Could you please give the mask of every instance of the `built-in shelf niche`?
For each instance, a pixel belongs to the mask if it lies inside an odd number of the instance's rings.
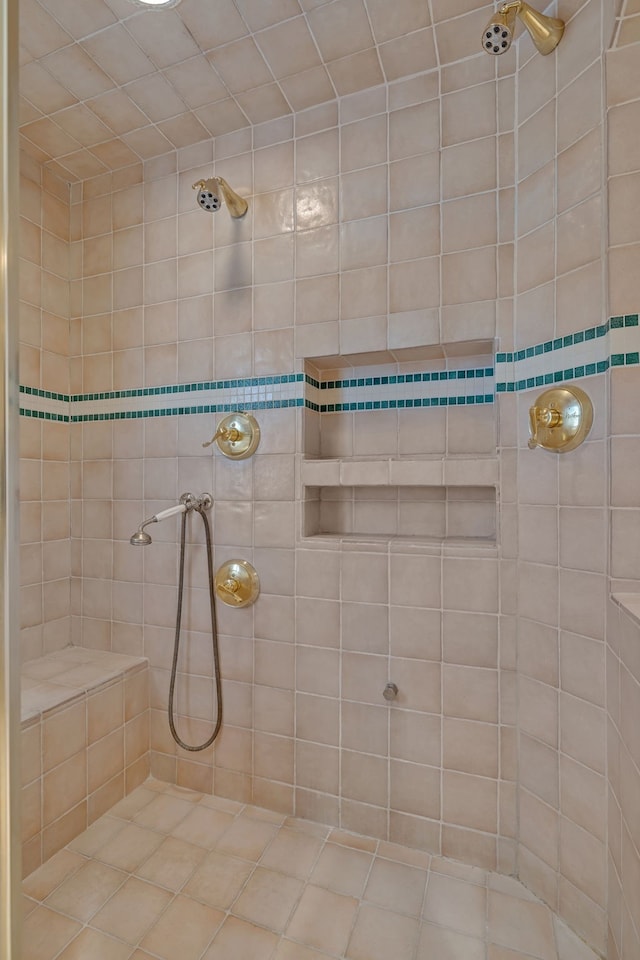
[[[301,463],[301,479],[304,487],[379,486],[461,486],[496,487],[499,479],[499,460],[495,457],[471,457],[403,458],[382,457],[371,458],[306,459]]]
[[[435,344],[403,350],[351,355],[307,358],[305,365],[312,403],[306,415],[304,453],[300,471],[303,501],[303,536],[432,542],[496,543],[499,466],[496,454],[493,341],[463,341],[450,344]],[[451,430],[463,452],[455,451]]]
[[[496,543],[496,488],[472,486],[388,486],[379,487],[371,486],[334,486],[306,488],[305,535],[343,538],[366,537],[415,541],[441,541],[460,540]]]
[[[301,476],[304,492],[304,536],[398,538],[412,540],[472,540],[494,543],[496,539],[496,511],[499,464],[497,458],[382,459],[306,460],[301,463]]]
[[[485,340],[431,345],[405,350],[309,358],[305,359],[307,409],[305,419],[304,456],[317,459],[366,456],[394,457],[439,456],[447,452],[455,454],[496,455],[494,342]]]

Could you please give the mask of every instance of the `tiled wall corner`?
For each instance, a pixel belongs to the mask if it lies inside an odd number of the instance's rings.
[[[518,873],[525,883],[555,909],[596,950],[604,953],[606,933],[606,706],[604,694],[604,611],[607,589],[608,535],[607,496],[607,383],[610,347],[601,357],[600,344],[607,340],[605,286],[603,119],[603,4],[595,0],[582,4],[569,19],[563,44],[554,60],[539,57],[528,42],[520,44],[517,94],[515,328],[514,376],[517,408],[518,727],[519,789]],[[565,458],[528,448],[528,410],[538,394],[555,379],[538,375],[535,357],[552,357],[552,367],[580,383],[594,401],[595,423],[586,443]],[[519,363],[528,364],[526,373],[518,374]]]
[[[27,660],[67,645],[70,635],[69,428],[67,423],[21,418],[20,440],[21,540],[21,600],[22,656]],[[69,249],[69,186],[26,156],[21,155],[20,211],[20,383],[45,391],[69,394]]]
[[[609,955],[620,960],[632,959],[640,949],[640,893],[637,879],[640,874],[640,836],[637,829],[637,792],[640,781],[639,729],[628,720],[638,707],[640,686],[637,666],[638,624],[610,601],[607,620],[607,708],[609,747],[607,776],[609,791],[609,837],[608,841]],[[639,19],[633,5],[626,3],[606,57],[607,86],[609,221],[609,286],[612,305],[629,304],[640,295],[640,287],[635,266],[640,248],[640,235],[630,213],[637,204],[640,165],[634,145],[634,123],[640,109],[640,84],[635,67],[640,50]],[[611,527],[610,572],[612,592],[637,592],[640,578],[637,561],[638,499],[633,483],[640,440],[637,424],[632,412],[637,403],[637,386],[631,370],[618,367],[611,369],[610,488],[610,521]]]

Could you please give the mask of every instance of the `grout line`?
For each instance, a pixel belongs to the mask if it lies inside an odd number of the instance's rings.
[[[131,951],[135,951],[153,928],[165,915],[178,898],[187,896],[183,891],[208,857],[216,851],[218,842],[231,829],[242,820],[243,814],[251,820],[252,805],[239,804],[233,813],[231,822],[213,847],[191,844],[200,849],[201,855],[191,871],[176,890],[171,890],[150,880],[140,877],[138,871],[155,856],[164,840],[177,839],[173,837],[174,830],[197,809],[202,809],[202,802],[207,794],[196,795],[197,799],[189,805],[190,809],[168,830],[162,830],[152,827],[142,827],[135,818],[143,814],[155,800],[164,797],[179,799],[182,791],[175,792],[171,784],[157,782],[157,786],[151,789],[147,786],[146,790],[154,795],[127,819],[108,814],[104,815],[105,820],[119,821],[122,825],[115,838],[128,826],[137,825],[162,838],[158,846],[130,872],[106,863],[97,856],[100,851],[108,848],[112,840],[108,840],[91,855],[82,854],[72,850],[81,860],[80,865],[67,874],[60,882],[49,891],[46,898],[41,901],[32,901],[38,906],[47,905],[47,899],[65,883],[73,878],[89,862],[103,864],[113,870],[123,873],[124,878],[120,884],[84,923],[73,917],[68,918],[81,925],[81,929],[53,956],[59,957],[80,934],[88,928],[108,937],[116,943],[125,944]],[[135,877],[142,882],[172,895],[166,906],[152,923],[142,934],[136,944],[127,943],[110,932],[91,926],[91,921],[122,888],[130,877]],[[202,958],[211,947],[227,919],[236,916],[232,911],[259,867],[271,870],[285,877],[290,877],[301,883],[301,890],[290,910],[282,931],[271,929],[281,942],[305,892],[311,882],[314,870],[331,840],[331,828],[326,827],[323,836],[318,837],[315,833],[300,832],[300,836],[318,840],[318,850],[306,872],[305,877],[294,877],[285,869],[270,868],[263,860],[282,832],[283,827],[287,828],[287,817],[283,815],[281,822],[272,824],[276,828],[273,836],[255,861],[238,858],[251,867],[250,871],[230,905],[225,909],[218,907],[194,897],[188,897],[196,903],[224,914],[224,918],[205,945],[198,957]],[[426,924],[462,937],[473,936],[449,924],[426,919],[425,911],[430,885],[433,881],[433,856],[427,854],[427,863],[425,867],[416,867],[401,860],[388,861],[422,871],[424,875],[424,885],[419,913],[415,916],[398,912],[381,903],[365,900],[365,892],[375,864],[380,856],[380,841],[374,841],[374,849],[366,853],[371,857],[361,895],[335,894],[357,900],[358,904],[354,912],[344,951],[338,955],[343,958],[348,955],[350,941],[364,905],[372,907],[399,918],[411,920],[416,926],[416,936],[409,960],[415,960],[419,947],[421,934]],[[452,861],[454,868],[451,873],[434,871],[442,878],[452,880],[456,883],[464,883],[484,891],[484,937],[475,939],[484,944],[485,956],[488,944],[492,942],[489,920],[489,896],[491,889],[490,882],[493,872],[489,870],[482,870],[482,883],[458,875],[465,870],[463,865],[455,869],[456,861]],[[535,903],[536,907],[543,906],[537,898],[519,898],[514,890],[514,894],[504,893],[504,897],[511,896],[525,903]],[[556,925],[553,921],[554,914],[545,906],[546,916],[552,920],[554,942],[557,951]],[[242,917],[237,918],[261,930],[269,930],[270,928]],[[224,812],[224,807],[209,806],[205,803],[204,807],[213,811]],[[513,948],[514,956],[520,956],[525,960],[525,956]],[[68,915],[51,907],[47,907],[62,916]],[[352,849],[348,845],[332,844],[347,849]],[[259,823],[272,823],[271,821],[255,820]],[[331,887],[322,887],[323,890],[331,891]],[[295,827],[291,827],[289,832],[295,833]],[[302,942],[302,946],[312,946]],[[139,789],[146,789],[144,784]],[[222,854],[227,857],[233,854]]]
[[[640,366],[640,329],[637,314],[613,317],[603,324],[513,351],[495,353],[489,362],[462,368],[429,370],[407,374],[383,374],[389,366],[362,369],[365,376],[317,381],[298,373],[168,385],[67,395],[22,385],[20,415],[31,418],[65,422],[87,422],[105,420],[136,419],[217,412],[231,412],[238,407],[250,410],[308,406],[321,412],[338,412],[472,404],[493,402],[497,394],[508,393],[605,373],[612,367]],[[344,391],[356,391],[347,402]]]

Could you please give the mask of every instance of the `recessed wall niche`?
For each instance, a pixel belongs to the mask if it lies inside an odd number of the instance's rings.
[[[387,539],[448,540],[473,540],[493,543],[496,538],[496,498],[495,487],[391,486],[344,486],[332,487],[305,488],[305,536],[366,537]]]
[[[306,391],[304,457],[301,469],[304,536],[441,541],[459,540],[496,543],[498,471],[494,393],[494,345],[491,340],[419,347],[406,351],[310,358],[305,361]]]

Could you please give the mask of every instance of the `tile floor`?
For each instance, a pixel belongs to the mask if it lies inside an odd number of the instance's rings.
[[[596,960],[593,954],[516,880],[417,851],[149,780],[25,880],[24,960],[264,960],[554,960]]]

